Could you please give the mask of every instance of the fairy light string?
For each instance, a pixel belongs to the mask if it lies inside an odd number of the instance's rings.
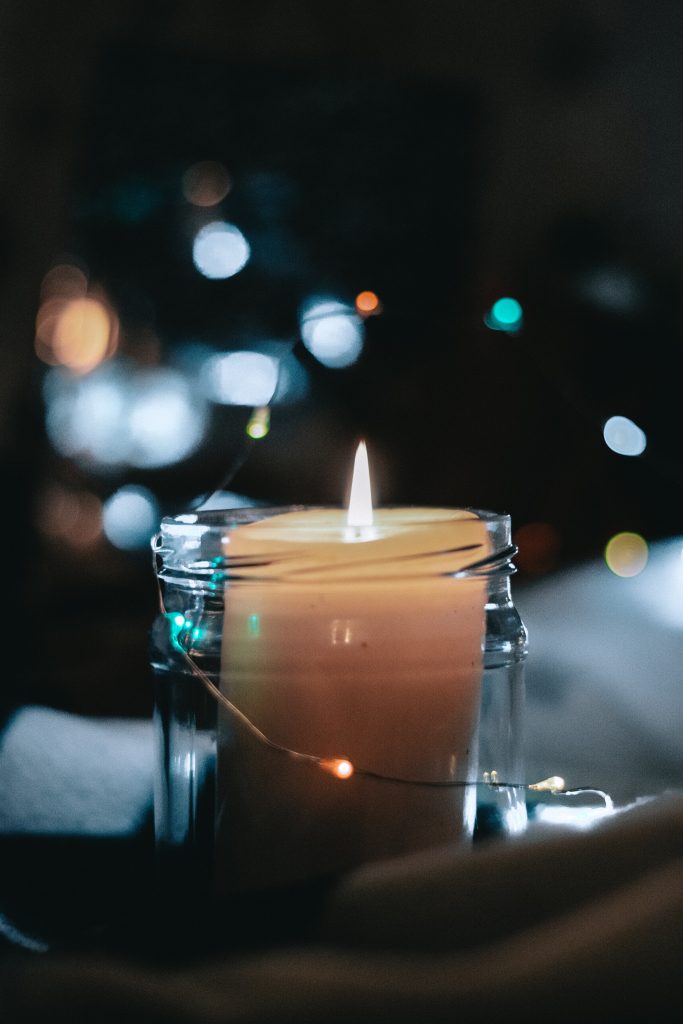
[[[522,789],[526,791],[566,796],[592,793],[604,800],[607,811],[613,809],[612,801],[608,794],[592,786],[578,787],[567,789],[565,781],[562,777],[554,775],[535,783],[499,779],[497,771],[484,772],[482,780],[458,780],[454,779],[430,780],[389,775],[355,763],[345,756],[320,756],[287,747],[271,739],[238,707],[227,697],[191,656],[177,637],[171,637],[174,650],[180,655],[194,677],[198,679],[216,702],[247,730],[257,742],[294,762],[308,765],[340,781],[363,777],[386,783],[431,788],[453,788],[486,787],[490,789]],[[160,582],[156,573],[160,611],[167,620],[174,618],[175,613],[169,613],[166,609]]]

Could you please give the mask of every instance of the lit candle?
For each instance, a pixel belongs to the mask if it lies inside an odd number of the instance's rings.
[[[274,745],[318,757],[319,763],[289,757],[266,743],[227,712],[222,710],[218,741],[216,867],[220,889],[284,883],[337,871],[363,862],[434,845],[466,834],[472,823],[475,803],[473,788],[429,786],[426,782],[473,781],[477,769],[475,744],[485,623],[486,583],[481,577],[454,575],[485,558],[489,548],[485,523],[468,509],[388,508],[373,510],[364,444],[357,454],[349,510],[307,509],[282,513],[232,530],[225,548],[238,576],[226,588],[220,690]]]

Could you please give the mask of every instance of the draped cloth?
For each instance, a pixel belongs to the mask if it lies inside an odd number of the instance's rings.
[[[539,830],[522,840],[458,853],[446,848],[368,867],[345,876],[330,890],[313,934],[303,944],[285,943],[255,952],[229,952],[171,967],[118,957],[82,955],[12,957],[0,968],[0,999],[6,1024],[69,1020],[219,1024],[308,1022],[355,1024],[517,1020],[528,1014],[541,1021],[655,1021],[673,1019],[682,1007],[680,977],[683,898],[683,795],[670,794],[615,816],[587,832],[569,834]]]

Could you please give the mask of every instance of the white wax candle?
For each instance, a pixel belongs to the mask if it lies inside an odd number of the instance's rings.
[[[345,757],[354,765],[396,779],[435,781],[473,779],[476,752],[473,747],[479,701],[486,594],[486,582],[476,578],[453,579],[453,574],[485,557],[489,547],[484,523],[470,511],[453,509],[408,508],[376,510],[372,526],[349,527],[344,511],[310,509],[286,513],[237,528],[230,535],[226,553],[243,565],[226,590],[221,690],[263,733],[280,746],[326,758]],[[217,879],[222,890],[289,882],[446,841],[463,834],[471,823],[473,794],[462,788],[433,788],[358,775],[343,781],[266,746],[223,711],[218,744]]]

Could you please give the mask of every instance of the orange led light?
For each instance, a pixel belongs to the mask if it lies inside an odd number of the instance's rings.
[[[357,312],[362,316],[369,316],[375,314],[379,314],[382,310],[380,299],[373,291],[363,291],[356,296],[355,303]]]
[[[324,759],[318,762],[321,769],[341,780],[349,779],[354,774],[354,766],[348,759],[340,758],[332,758],[328,759]]]

